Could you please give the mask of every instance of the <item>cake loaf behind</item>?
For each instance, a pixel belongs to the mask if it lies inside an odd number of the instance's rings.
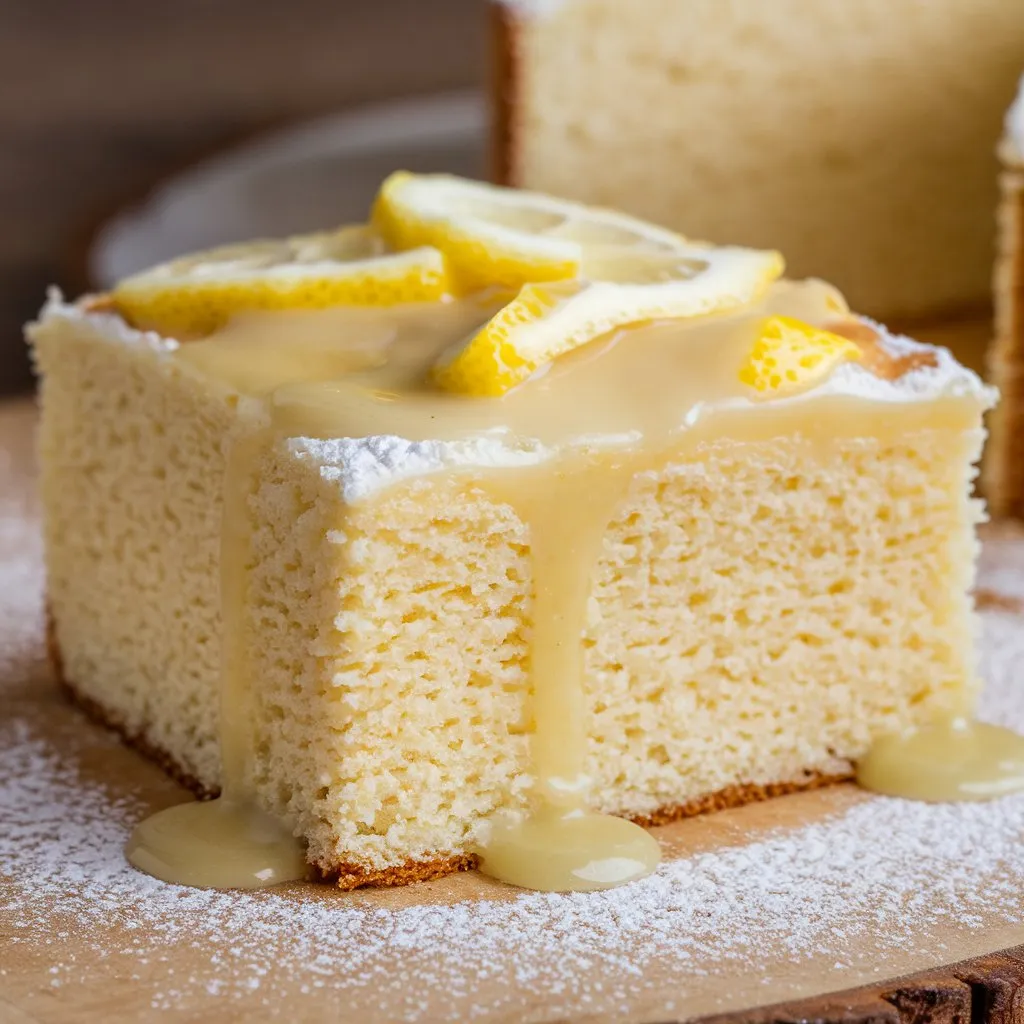
[[[794,277],[817,274],[838,283],[855,307],[878,317],[913,316],[987,302],[993,254],[997,140],[1024,54],[1024,5],[1017,0],[814,0],[630,0],[509,0],[497,5],[497,165],[504,182],[627,210],[698,238],[782,249]]]

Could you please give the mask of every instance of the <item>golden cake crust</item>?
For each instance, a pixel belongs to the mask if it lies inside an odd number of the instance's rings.
[[[65,673],[53,618],[47,609],[46,624],[46,644],[48,657],[57,683],[73,702],[92,720],[118,734],[125,743],[158,765],[173,779],[201,799],[213,799],[219,791],[205,786],[178,763],[169,753],[150,742],[144,734],[130,730],[98,703],[80,692]],[[797,792],[815,789],[849,780],[853,773],[827,775],[819,772],[808,772],[799,780],[761,784],[746,783],[733,785],[682,804],[664,806],[647,815],[631,816],[631,820],[645,827],[663,825],[685,818],[741,806]],[[421,861],[408,860],[402,864],[381,870],[371,870],[352,864],[326,866],[317,862],[310,865],[311,874],[319,881],[327,882],[345,891],[363,887],[391,887],[439,878],[456,872],[475,868],[479,860],[475,855],[466,854],[455,857],[444,857]]]
[[[992,515],[1024,518],[1024,454],[1020,451],[1024,440],[1024,166],[1005,169],[1001,179],[1001,200],[999,212],[999,250],[994,277],[996,336],[989,350],[988,363],[990,377],[1001,393],[1001,401],[991,416],[990,437],[983,465],[983,481]]]
[[[490,60],[491,84],[488,94],[491,107],[491,166],[490,171],[492,180],[498,184],[515,185],[515,178],[517,125],[516,120],[519,71],[518,40],[518,28],[515,17],[507,7],[499,3],[490,3],[489,8],[491,48]]]
[[[92,720],[116,733],[126,745],[134,749],[155,763],[177,782],[192,792],[200,799],[211,799],[216,796],[218,791],[209,789],[180,765],[170,754],[150,742],[144,734],[133,731],[100,704],[78,690],[65,673],[53,617],[47,608],[46,621],[46,640],[47,656],[56,682],[69,698]]]

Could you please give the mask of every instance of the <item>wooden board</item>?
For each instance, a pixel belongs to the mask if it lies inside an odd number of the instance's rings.
[[[181,919],[189,925],[169,935],[160,919],[167,892],[141,889],[136,906],[117,888],[102,901],[90,895],[91,879],[71,864],[46,866],[35,880],[9,870],[0,856],[0,1022],[134,1020],[338,1020],[365,1021],[469,1019],[488,1021],[598,1020],[756,1022],[810,1020],[828,1022],[962,1021],[977,1024],[1024,1019],[1024,925],[1003,907],[960,916],[955,911],[923,927],[908,918],[901,942],[868,932],[847,943],[840,964],[832,947],[792,954],[778,940],[734,960],[721,960],[712,941],[704,961],[682,964],[668,955],[651,957],[618,988],[611,988],[617,965],[633,956],[631,950],[595,950],[592,962],[577,958],[565,978],[569,996],[536,967],[535,949],[503,947],[493,963],[468,958],[465,977],[443,973],[441,962],[453,950],[465,953],[466,917],[500,914],[518,895],[473,873],[393,891],[340,894],[324,887],[295,885],[273,895],[278,924],[268,931],[263,909],[240,927],[227,912],[253,898],[229,894]],[[84,720],[55,688],[44,659],[36,501],[32,493],[31,436],[35,415],[26,403],[0,405],[0,565],[6,570],[0,590],[0,728],[30,739],[42,761],[25,762],[24,774],[41,764],[74,799],[75,827],[89,831],[74,849],[87,851],[83,866],[95,863],[95,845],[108,841],[103,824],[85,813],[99,798],[116,824],[181,800],[184,794],[154,767]],[[865,807],[871,798],[847,785],[668,826],[657,833],[669,862],[697,859],[826,823]],[[296,967],[295,947],[308,932],[309,911],[365,915],[365,922],[347,943],[327,950],[310,947],[308,963]],[[432,910],[442,915],[434,963],[431,952],[388,930],[405,913],[422,922]],[[988,595],[1009,621],[1023,609],[1019,594]],[[0,790],[40,781],[12,773],[0,777]],[[976,325],[951,329],[954,337],[984,335]],[[1024,553],[1024,532],[1008,529],[1010,540]],[[467,909],[459,919],[442,917],[454,903]],[[244,985],[258,949],[256,985]],[[544,946],[544,956],[558,959],[558,939]],[[351,981],[357,966],[371,982]],[[546,942],[540,930],[530,941]]]

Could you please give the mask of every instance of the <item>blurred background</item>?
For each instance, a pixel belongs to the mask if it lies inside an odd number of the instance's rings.
[[[474,95],[456,92],[478,85],[484,72],[486,16],[481,0],[119,0],[0,0],[0,198],[0,393],[31,387],[31,376],[20,328],[38,309],[50,283],[73,295],[130,260],[145,260],[127,223],[109,229],[98,252],[89,248],[97,229],[118,211],[145,200],[167,178],[227,147],[290,123],[330,115],[293,140],[295,147],[359,148],[362,124],[345,120],[345,112],[369,103],[448,94],[395,107],[391,127],[397,142],[426,118],[451,130],[440,135],[437,164],[472,171],[481,158],[483,114]],[[289,158],[279,151],[259,156],[266,168],[250,200],[272,202],[295,229],[318,226],[330,184],[326,172],[280,196],[273,169]],[[175,213],[200,220],[207,209],[224,205],[212,173],[204,176],[204,200]],[[380,176],[376,167],[366,167],[367,181],[375,185]],[[401,152],[395,152],[384,171],[401,164]]]

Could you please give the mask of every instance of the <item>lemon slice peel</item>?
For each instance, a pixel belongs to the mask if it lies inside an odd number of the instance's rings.
[[[758,326],[756,339],[739,373],[740,381],[762,395],[769,396],[804,390],[822,381],[841,363],[862,360],[863,352],[855,342],[840,335],[788,316],[773,316],[763,319]]]
[[[499,397],[527,379],[543,365],[618,328],[653,320],[690,318],[725,312],[754,302],[782,272],[783,262],[777,253],[731,248],[681,248],[680,255],[701,265],[688,279],[636,284],[583,280],[525,285],[517,296],[466,342],[445,352],[431,371],[434,382],[447,391],[478,397]]]
[[[337,305],[382,306],[442,300],[450,291],[446,260],[436,248],[420,247],[402,252],[391,252],[377,233],[363,224],[334,231],[280,240],[256,241],[217,248],[167,262],[122,280],[111,293],[118,311],[134,325],[184,337],[202,336],[216,330],[237,313],[249,311],[320,309]]]
[[[370,220],[386,241],[398,250],[426,244],[440,249],[448,257],[454,282],[462,293],[492,287],[515,291],[525,285],[596,275],[585,273],[587,258],[604,249],[669,253],[685,243],[683,236],[624,214],[587,206],[538,193],[498,187],[447,175],[418,175],[399,170],[382,183]]]

